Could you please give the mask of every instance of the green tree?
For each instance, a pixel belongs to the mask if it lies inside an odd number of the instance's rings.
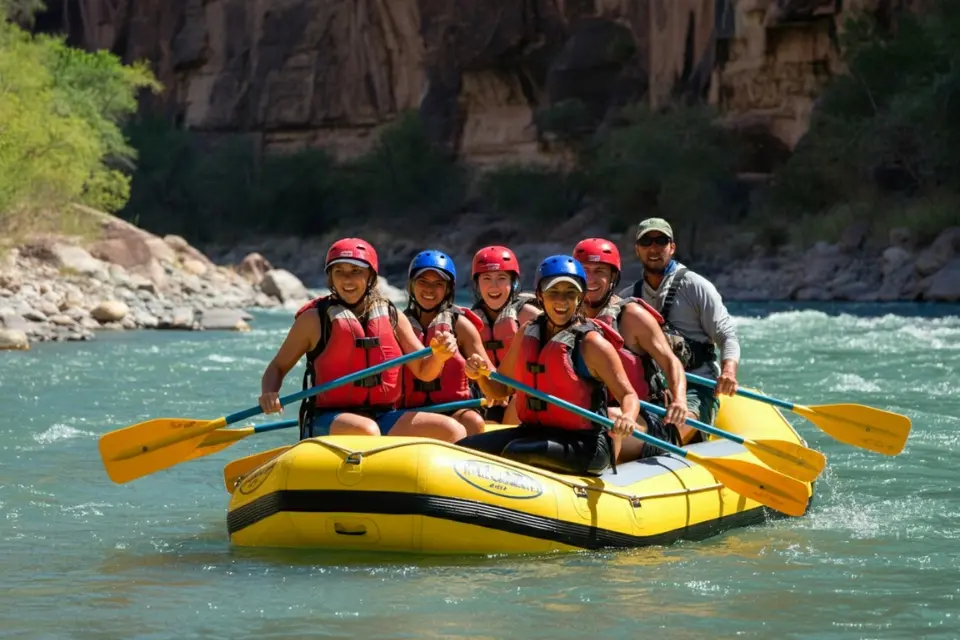
[[[68,47],[62,39],[48,36],[33,36],[7,21],[0,24],[0,214],[37,206],[56,207],[72,200],[115,211],[126,201],[129,191],[129,178],[122,170],[131,168],[135,152],[123,138],[119,125],[137,109],[136,93],[140,88],[159,89],[159,84],[146,67],[140,64],[125,66],[114,56],[106,52],[89,53]],[[12,5],[7,1],[0,8],[10,16]]]
[[[421,221],[427,222],[450,218],[464,200],[468,175],[462,166],[433,144],[426,132],[416,112],[408,112],[384,130],[373,148],[358,160],[345,164],[343,168],[349,197],[361,211],[369,215],[393,217],[404,214],[417,214]]]
[[[647,215],[662,215],[678,222],[696,222],[719,212],[725,187],[734,180],[740,150],[734,138],[713,121],[714,114],[707,108],[679,107],[662,112],[654,112],[642,105],[635,105],[622,111],[618,125],[603,132],[591,149],[586,152],[585,162],[597,195],[605,200],[614,217],[631,221]]]
[[[878,190],[918,193],[944,189],[955,191],[960,187],[960,156],[955,152],[960,142],[960,2],[937,1],[929,12],[916,13],[905,11],[897,15],[895,28],[889,30],[868,15],[857,15],[845,24],[841,43],[847,70],[833,79],[824,90],[806,136],[778,175],[769,201],[779,209],[788,208],[800,212],[822,211],[837,203],[861,200]]]

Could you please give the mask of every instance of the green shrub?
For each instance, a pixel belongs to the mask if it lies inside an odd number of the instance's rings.
[[[480,197],[488,207],[499,213],[528,219],[534,222],[560,221],[569,217],[578,211],[588,191],[586,176],[580,171],[567,172],[540,166],[507,165],[490,171],[482,176],[478,185]]]
[[[812,214],[838,204],[872,197],[869,191],[920,193],[945,186],[957,191],[960,186],[960,156],[955,152],[960,144],[960,3],[941,1],[929,12],[916,14],[907,11],[897,14],[897,28],[888,32],[870,17],[858,16],[846,22],[842,42],[848,72],[833,78],[824,91],[808,132],[777,177],[769,198],[780,207],[787,206]]]
[[[285,155],[267,155],[261,158],[251,139],[242,135],[225,136],[217,140],[206,140],[188,131],[177,129],[157,120],[145,120],[130,128],[131,140],[141,153],[134,177],[131,200],[120,214],[159,233],[177,233],[199,241],[231,240],[248,233],[265,232],[319,233],[334,216],[339,205],[336,197],[340,190],[333,156],[322,150],[307,150]]]
[[[464,168],[435,145],[428,136],[416,112],[407,112],[383,131],[374,147],[362,157],[343,166],[343,184],[347,191],[345,196],[357,216],[394,219],[400,215],[411,221],[432,222],[452,220],[465,198],[468,176]]]
[[[613,217],[625,221],[633,221],[649,215],[662,215],[681,225],[710,218],[719,213],[725,186],[733,182],[740,151],[733,136],[713,123],[713,114],[708,109],[680,107],[663,113],[655,113],[643,106],[631,106],[621,113],[619,126],[608,129],[584,158],[597,196],[605,201]]]
[[[464,199],[466,172],[433,147],[417,121],[407,116],[385,130],[371,152],[351,162],[338,164],[330,153],[321,149],[309,149],[287,154],[266,154],[262,156],[249,139],[239,134],[205,142],[197,135],[150,119],[129,128],[132,142],[140,151],[131,200],[121,215],[157,232],[178,233],[200,241],[231,239],[252,232],[281,232],[317,235],[342,222],[356,223],[371,219],[426,223],[451,218]]]
[[[534,124],[541,135],[549,133],[564,141],[578,141],[591,134],[597,124],[596,120],[584,103],[579,98],[569,98],[537,110],[534,115]]]

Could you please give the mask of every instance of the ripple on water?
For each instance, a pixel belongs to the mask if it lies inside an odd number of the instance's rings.
[[[0,614],[5,630],[28,637],[128,637],[134,628],[141,638],[265,636],[377,637],[381,638],[628,637],[646,629],[669,638],[734,637],[952,637],[960,589],[960,490],[953,471],[960,448],[960,412],[953,378],[959,368],[960,318],[903,317],[885,313],[873,317],[795,309],[763,315],[736,314],[744,353],[740,376],[743,384],[792,401],[809,403],[854,402],[906,412],[915,423],[905,452],[894,459],[843,445],[793,415],[798,431],[829,458],[810,512],[805,518],[779,520],[702,541],[624,551],[587,552],[561,557],[426,558],[231,548],[227,542],[222,467],[230,459],[290,442],[286,434],[266,434],[245,440],[226,452],[185,463],[121,486],[108,481],[94,442],[103,432],[160,416],[214,417],[255,404],[261,371],[289,330],[291,311],[255,315],[252,332],[150,333],[111,335],[86,345],[41,345],[15,359],[0,359],[0,554],[2,558]],[[283,392],[299,389],[299,374],[290,374]]]

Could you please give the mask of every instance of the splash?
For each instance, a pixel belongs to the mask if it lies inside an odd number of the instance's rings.
[[[60,441],[83,437],[97,437],[95,433],[78,429],[65,424],[57,423],[41,433],[33,434],[32,439],[40,444],[50,444]]]

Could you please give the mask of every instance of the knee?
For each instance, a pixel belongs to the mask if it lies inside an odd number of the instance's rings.
[[[372,421],[368,421],[367,423],[358,426],[357,430],[357,434],[360,435],[378,436],[381,435],[380,431],[376,423]]]
[[[464,412],[459,416],[458,420],[464,428],[467,436],[483,433],[485,422],[480,414],[474,411],[469,410]]]
[[[377,436],[381,435],[380,430],[376,422],[368,418],[353,414],[342,419],[338,418],[331,426],[330,435],[354,435]]]
[[[443,429],[444,435],[442,439],[448,442],[455,443],[467,437],[468,431],[464,425],[459,421],[448,417],[443,424]]]

